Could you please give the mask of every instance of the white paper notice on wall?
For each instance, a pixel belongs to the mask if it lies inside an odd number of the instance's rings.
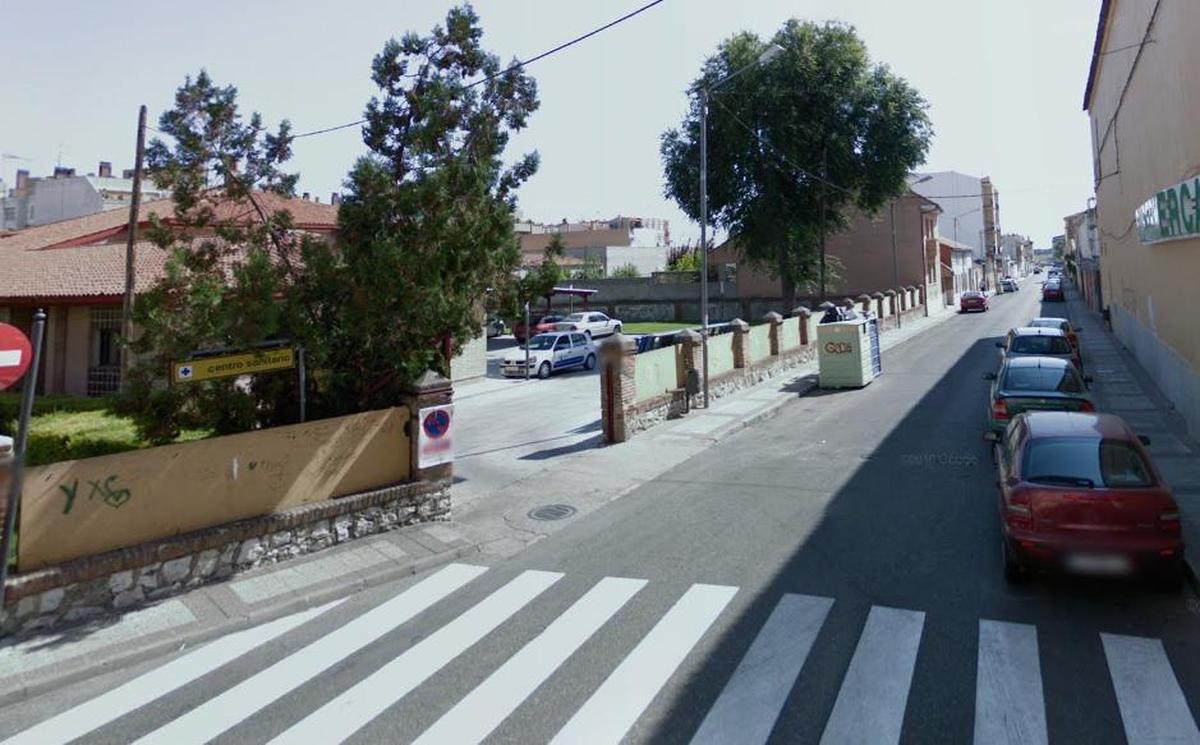
[[[418,459],[417,468],[426,468],[452,462],[453,458],[453,404],[422,408],[417,415],[420,425],[418,433]]]

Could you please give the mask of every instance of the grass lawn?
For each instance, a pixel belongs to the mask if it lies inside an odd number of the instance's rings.
[[[698,327],[698,322],[683,323],[669,322],[622,322],[622,332],[628,334],[648,334],[669,332]]]
[[[91,411],[59,411],[42,414],[32,418],[28,453],[28,465],[35,466],[60,461],[134,450],[150,446],[139,438],[131,420],[101,410]],[[202,439],[210,434],[200,430],[187,430],[176,441],[181,442]]]

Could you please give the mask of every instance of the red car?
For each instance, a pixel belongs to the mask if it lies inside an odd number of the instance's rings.
[[[1056,301],[1061,302],[1065,299],[1061,284],[1056,282],[1048,282],[1043,286],[1042,301]]]
[[[1134,434],[1120,417],[1110,414],[1042,411],[1022,413],[1013,419],[1004,435],[993,435],[999,469],[1000,510],[1005,579],[1018,583],[1033,569],[1062,570],[1077,574],[1117,577],[1137,574],[1154,578],[1171,590],[1181,586],[1184,545],[1182,541],[1179,508],[1143,446],[1150,441]]]
[[[533,336],[543,333],[557,331],[557,324],[563,320],[563,316],[556,315],[533,316]],[[524,342],[528,336],[526,327],[523,318],[514,324],[514,336],[518,342]]]
[[[960,299],[960,312],[980,311],[985,312],[988,310],[988,300],[984,293],[976,291],[966,291],[961,294]]]

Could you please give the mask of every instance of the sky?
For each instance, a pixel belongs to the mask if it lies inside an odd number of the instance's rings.
[[[874,58],[916,86],[928,102],[935,135],[924,170],[953,170],[991,178],[1000,193],[1002,229],[1031,236],[1040,248],[1063,229],[1063,216],[1084,209],[1092,191],[1089,125],[1081,106],[1101,0],[667,0],[633,19],[529,67],[539,86],[541,108],[510,145],[512,157],[536,149],[542,168],[519,192],[522,217],[545,222],[630,216],[668,218],[675,242],[696,238],[699,228],[665,197],[658,147],[662,132],[679,123],[687,107],[686,87],[721,40],[743,29],[768,37],[790,17],[816,21],[839,20],[855,26]],[[374,92],[369,63],[388,38],[413,30],[424,33],[443,20],[452,0],[271,0],[156,3],[152,12],[131,0],[64,0],[56,3],[24,2],[5,9],[0,27],[0,153],[23,157],[0,159],[0,176],[11,187],[17,167],[47,175],[57,163],[92,173],[100,160],[112,160],[115,174],[132,167],[138,105],[147,104],[153,125],[187,75],[205,68],[218,83],[236,85],[243,111],[260,111],[269,127],[287,117],[297,133],[355,121]],[[506,60],[529,58],[643,5],[645,0],[476,0],[487,48]],[[364,147],[357,127],[297,141],[291,168],[301,174],[300,189],[328,200]]]

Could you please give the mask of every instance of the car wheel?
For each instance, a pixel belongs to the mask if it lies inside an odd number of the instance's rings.
[[[551,366],[549,362],[543,362],[538,369],[537,375],[539,379],[546,379],[550,377],[551,371]]]
[[[622,330],[622,328],[620,324],[616,324],[613,329],[613,333],[614,335],[619,334],[621,334]]]
[[[595,368],[596,364],[596,356],[593,354],[588,354],[585,360],[584,365],[584,370],[591,370]]]
[[[1010,550],[1007,540],[1002,538],[1001,542],[1002,548],[1002,554],[1004,569],[1004,577],[1007,584],[1014,585],[1022,584],[1027,580],[1028,576],[1024,568]]]
[[[584,333],[585,337],[590,340],[592,339],[592,332],[589,330],[585,330]]]

